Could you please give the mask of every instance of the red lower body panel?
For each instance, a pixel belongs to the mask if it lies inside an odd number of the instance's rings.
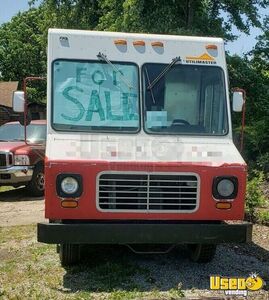
[[[216,167],[205,163],[168,163],[164,162],[160,163],[152,162],[153,163],[143,162],[132,163],[124,162],[88,161],[49,161],[47,158],[45,169],[46,182],[45,201],[45,217],[53,220],[70,219],[99,220],[194,220],[242,220],[244,216],[244,204],[246,184],[246,166],[235,164],[230,165],[226,164],[221,166]],[[96,198],[97,183],[96,179],[98,174],[105,171],[120,171],[124,172],[128,171],[155,172],[174,172],[188,172],[197,174],[200,179],[200,193],[198,209],[194,212],[182,213],[184,212],[140,212],[136,211],[132,212],[105,212],[97,209]],[[78,200],[78,206],[75,208],[62,208],[61,203],[62,199],[56,195],[56,176],[63,173],[68,173],[81,174],[83,181],[83,191],[81,196]],[[232,207],[229,209],[216,209],[216,201],[212,195],[212,184],[215,176],[236,176],[238,179],[238,193],[236,198],[232,202]]]

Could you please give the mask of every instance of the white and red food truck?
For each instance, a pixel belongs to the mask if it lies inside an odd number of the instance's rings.
[[[247,166],[233,142],[227,71],[223,39],[212,38],[91,31],[52,29],[48,32],[47,121],[47,138],[45,168],[45,215],[49,223],[38,223],[38,238],[40,242],[58,244],[62,265],[71,265],[80,260],[80,246],[84,244],[123,244],[134,248],[137,244],[188,244],[191,259],[198,262],[206,262],[212,260],[218,243],[247,242],[251,240],[252,224],[243,222]],[[240,111],[244,105],[243,92],[236,91],[233,98],[233,110]],[[19,102],[15,95],[14,103]]]

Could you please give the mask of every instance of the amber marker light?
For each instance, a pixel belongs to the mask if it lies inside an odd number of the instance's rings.
[[[153,42],[151,43],[152,47],[163,47],[164,46],[163,42]]]
[[[127,45],[127,41],[125,40],[120,39],[118,40],[114,40],[114,44],[117,45]]]
[[[64,208],[76,208],[78,205],[78,201],[74,200],[64,200],[61,202],[61,206]]]
[[[137,40],[139,41],[134,41],[133,44],[135,46],[145,46],[145,42],[141,40]]]
[[[206,45],[206,49],[209,50],[217,50],[217,45],[210,44],[212,45]]]
[[[219,209],[230,209],[232,207],[232,203],[228,202],[220,202],[216,203],[216,208]]]

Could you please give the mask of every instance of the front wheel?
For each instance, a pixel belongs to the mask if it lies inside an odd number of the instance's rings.
[[[213,244],[190,244],[189,246],[188,244],[190,259],[193,261],[199,263],[206,263],[212,261],[215,255],[217,245]]]
[[[32,178],[28,185],[27,184],[26,189],[31,195],[39,197],[44,195],[45,181],[44,170],[44,166],[41,164],[37,164],[34,169]]]
[[[67,267],[76,264],[80,262],[81,254],[80,245],[78,244],[61,244],[59,248],[59,253],[61,265],[64,267]]]

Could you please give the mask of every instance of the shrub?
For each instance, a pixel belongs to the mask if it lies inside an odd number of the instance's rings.
[[[262,187],[262,185],[264,181],[264,176],[263,172],[259,171],[255,171],[255,176],[250,179],[249,178],[247,183],[246,204],[246,211],[249,215],[251,219],[255,219],[255,209],[264,205],[265,203],[265,198],[263,194]]]
[[[260,155],[257,160],[257,166],[259,169],[260,170],[264,172],[267,178],[268,176],[269,178],[269,152],[266,153],[261,155]]]

